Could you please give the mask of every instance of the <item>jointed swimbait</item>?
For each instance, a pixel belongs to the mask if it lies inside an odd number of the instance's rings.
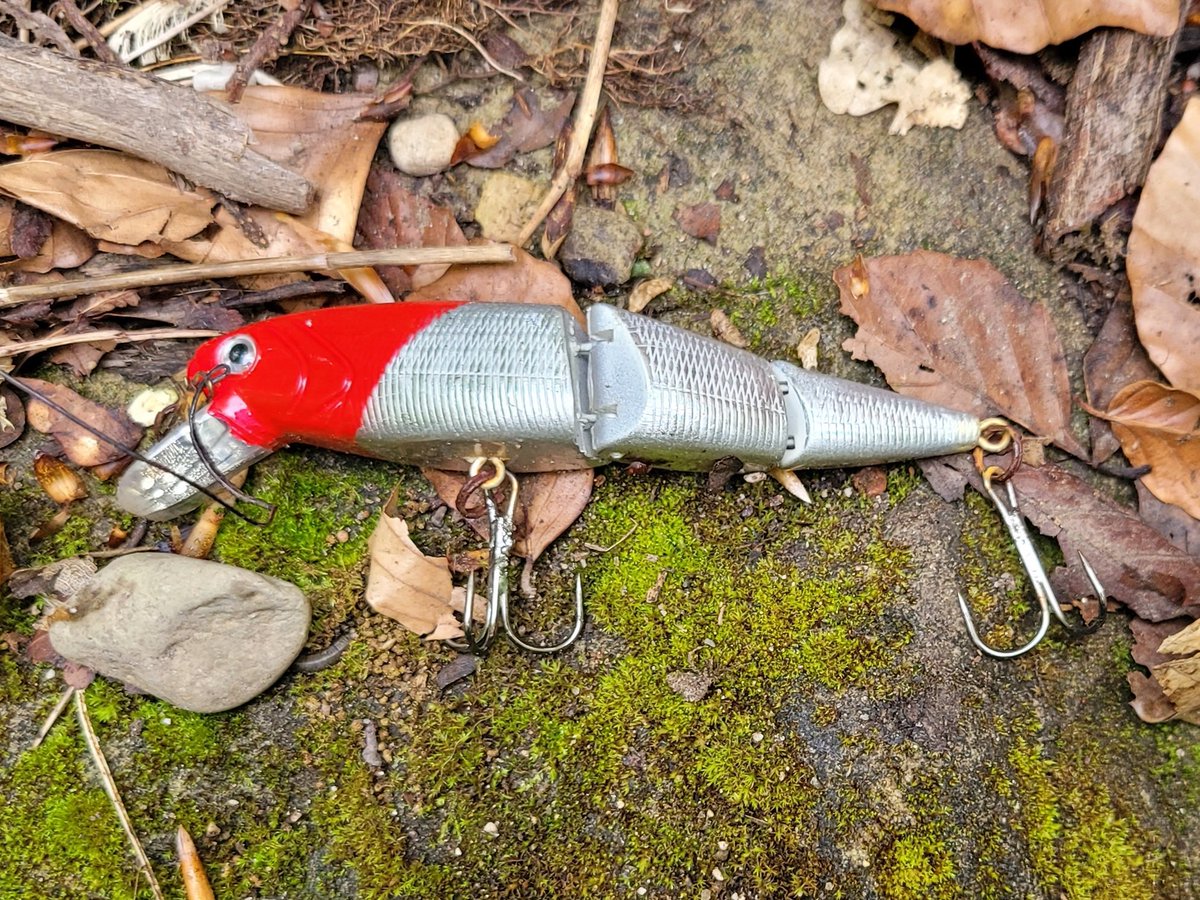
[[[274,318],[242,328],[201,345],[190,364],[189,376],[211,382],[211,401],[195,415],[195,432],[217,470],[228,476],[294,441],[396,461],[462,470],[478,458],[501,458],[515,473],[591,467],[617,460],[639,460],[671,469],[704,470],[720,459],[736,456],[748,470],[853,465],[943,455],[976,447],[983,425],[977,417],[763,358],[694,333],[598,303],[588,310],[586,331],[567,311],[555,306],[443,302],[341,307]],[[170,518],[197,504],[203,497],[182,479],[139,461],[119,481],[117,500],[129,512],[156,519]],[[183,423],[148,451],[148,457],[204,486],[216,480],[197,452],[188,423]]]

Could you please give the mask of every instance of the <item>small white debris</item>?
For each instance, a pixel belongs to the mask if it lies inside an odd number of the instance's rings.
[[[178,401],[178,393],[170,387],[159,387],[143,390],[132,399],[127,408],[127,413],[130,419],[137,424],[147,428],[154,425],[160,413]]]
[[[497,836],[499,830],[497,822],[488,822],[483,827],[483,832],[493,837]]]
[[[947,59],[938,59],[922,66],[917,64],[915,51],[910,52],[912,62],[897,48],[897,36],[885,26],[892,21],[892,17],[877,12],[862,0],[845,0],[843,7],[844,24],[832,37],[829,56],[819,64],[818,85],[822,101],[832,113],[862,116],[895,102],[898,109],[889,129],[892,134],[905,134],[915,125],[962,128],[966,121],[971,93],[964,79]]]
[[[764,738],[764,734],[761,732],[756,732],[752,734],[751,739],[753,743],[757,744],[762,742]]]
[[[714,867],[712,871],[712,876],[716,882],[720,882],[724,881],[725,877],[723,873],[719,867]]]

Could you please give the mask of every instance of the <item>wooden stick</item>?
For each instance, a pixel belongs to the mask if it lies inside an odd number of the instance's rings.
[[[55,705],[43,723],[29,749],[34,749],[40,745],[76,692],[76,687],[67,687],[62,693]]]
[[[526,244],[569,186],[581,173],[585,154],[594,125],[619,5],[618,0],[602,0],[595,38],[585,82],[576,107],[572,139],[564,166],[555,175],[547,192],[534,213],[522,230],[516,244],[521,247]]]
[[[253,131],[230,112],[214,104],[192,90],[139,71],[94,60],[71,58],[0,35],[0,120],[117,149],[160,164],[236,200],[297,214],[307,210],[314,189],[303,177],[251,149],[254,139]]]
[[[1170,70],[1180,32],[1162,39],[1120,29],[1098,29],[1087,37],[1067,93],[1064,138],[1046,196],[1047,216],[1042,230],[1043,250],[1054,260],[1073,261],[1082,250],[1094,259],[1115,259],[1124,256],[1124,236],[1111,235],[1098,222],[1111,206],[1141,187],[1158,144]]]
[[[57,0],[52,9],[58,8],[78,34],[82,35],[87,44],[92,48],[98,59],[111,64],[120,64],[121,60],[107,43],[91,21],[81,11],[73,0]]]
[[[504,244],[496,245],[390,249],[323,253],[293,256],[240,260],[222,263],[172,265],[103,276],[0,289],[0,309],[33,301],[69,297],[106,290],[116,290],[192,282],[209,279],[320,270],[333,270],[382,265],[413,266],[427,264],[502,263],[514,260],[512,248]]]
[[[25,353],[35,353],[63,346],[101,341],[134,342],[151,340],[205,338],[216,336],[221,332],[208,329],[155,328],[132,331],[126,331],[118,329],[106,329],[83,333],[54,335],[48,337],[0,345],[0,359],[6,358]]]
[[[121,826],[126,835],[133,850],[139,866],[146,876],[154,896],[160,900],[166,900],[158,883],[148,858],[134,830],[126,809],[121,799],[114,780],[90,721],[84,696],[84,691],[77,691],[74,696],[77,716],[88,750],[99,773],[105,791],[111,802]]]

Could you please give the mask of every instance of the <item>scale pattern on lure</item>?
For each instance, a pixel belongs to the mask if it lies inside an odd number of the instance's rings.
[[[705,470],[718,460],[736,456],[747,469],[856,465],[948,454],[976,447],[981,435],[977,417],[763,358],[697,334],[598,303],[587,311],[587,328],[559,306],[445,302],[343,307],[283,316],[245,327],[202,345],[189,365],[189,376],[209,383],[209,404],[147,451],[150,458],[204,486],[218,483],[195,446],[194,434],[217,471],[229,476],[290,443],[299,442],[396,461],[462,470],[478,458],[500,458],[514,473],[592,467],[625,458],[679,470]],[[203,495],[174,475],[140,461],[131,466],[119,483],[117,501],[130,512],[155,519],[170,518],[198,504]]]

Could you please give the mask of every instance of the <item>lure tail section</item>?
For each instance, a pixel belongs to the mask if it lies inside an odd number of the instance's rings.
[[[586,328],[560,307],[517,304],[400,304],[389,307],[340,308],[264,321],[210,342],[196,353],[203,366],[225,366],[196,431],[220,472],[230,475],[288,442],[298,441],[405,462],[462,470],[473,457],[499,457],[515,472],[583,468],[626,458],[680,470],[704,470],[720,459],[735,457],[750,469],[856,465],[945,454],[975,447],[981,425],[976,417],[760,357],[697,334],[599,303],[588,310]],[[169,518],[199,499],[183,482],[140,461],[129,469],[118,487],[118,501],[130,511],[153,518]],[[186,424],[151,449],[148,455],[202,484],[215,482],[196,453]],[[357,314],[366,325],[357,332],[345,326]]]

